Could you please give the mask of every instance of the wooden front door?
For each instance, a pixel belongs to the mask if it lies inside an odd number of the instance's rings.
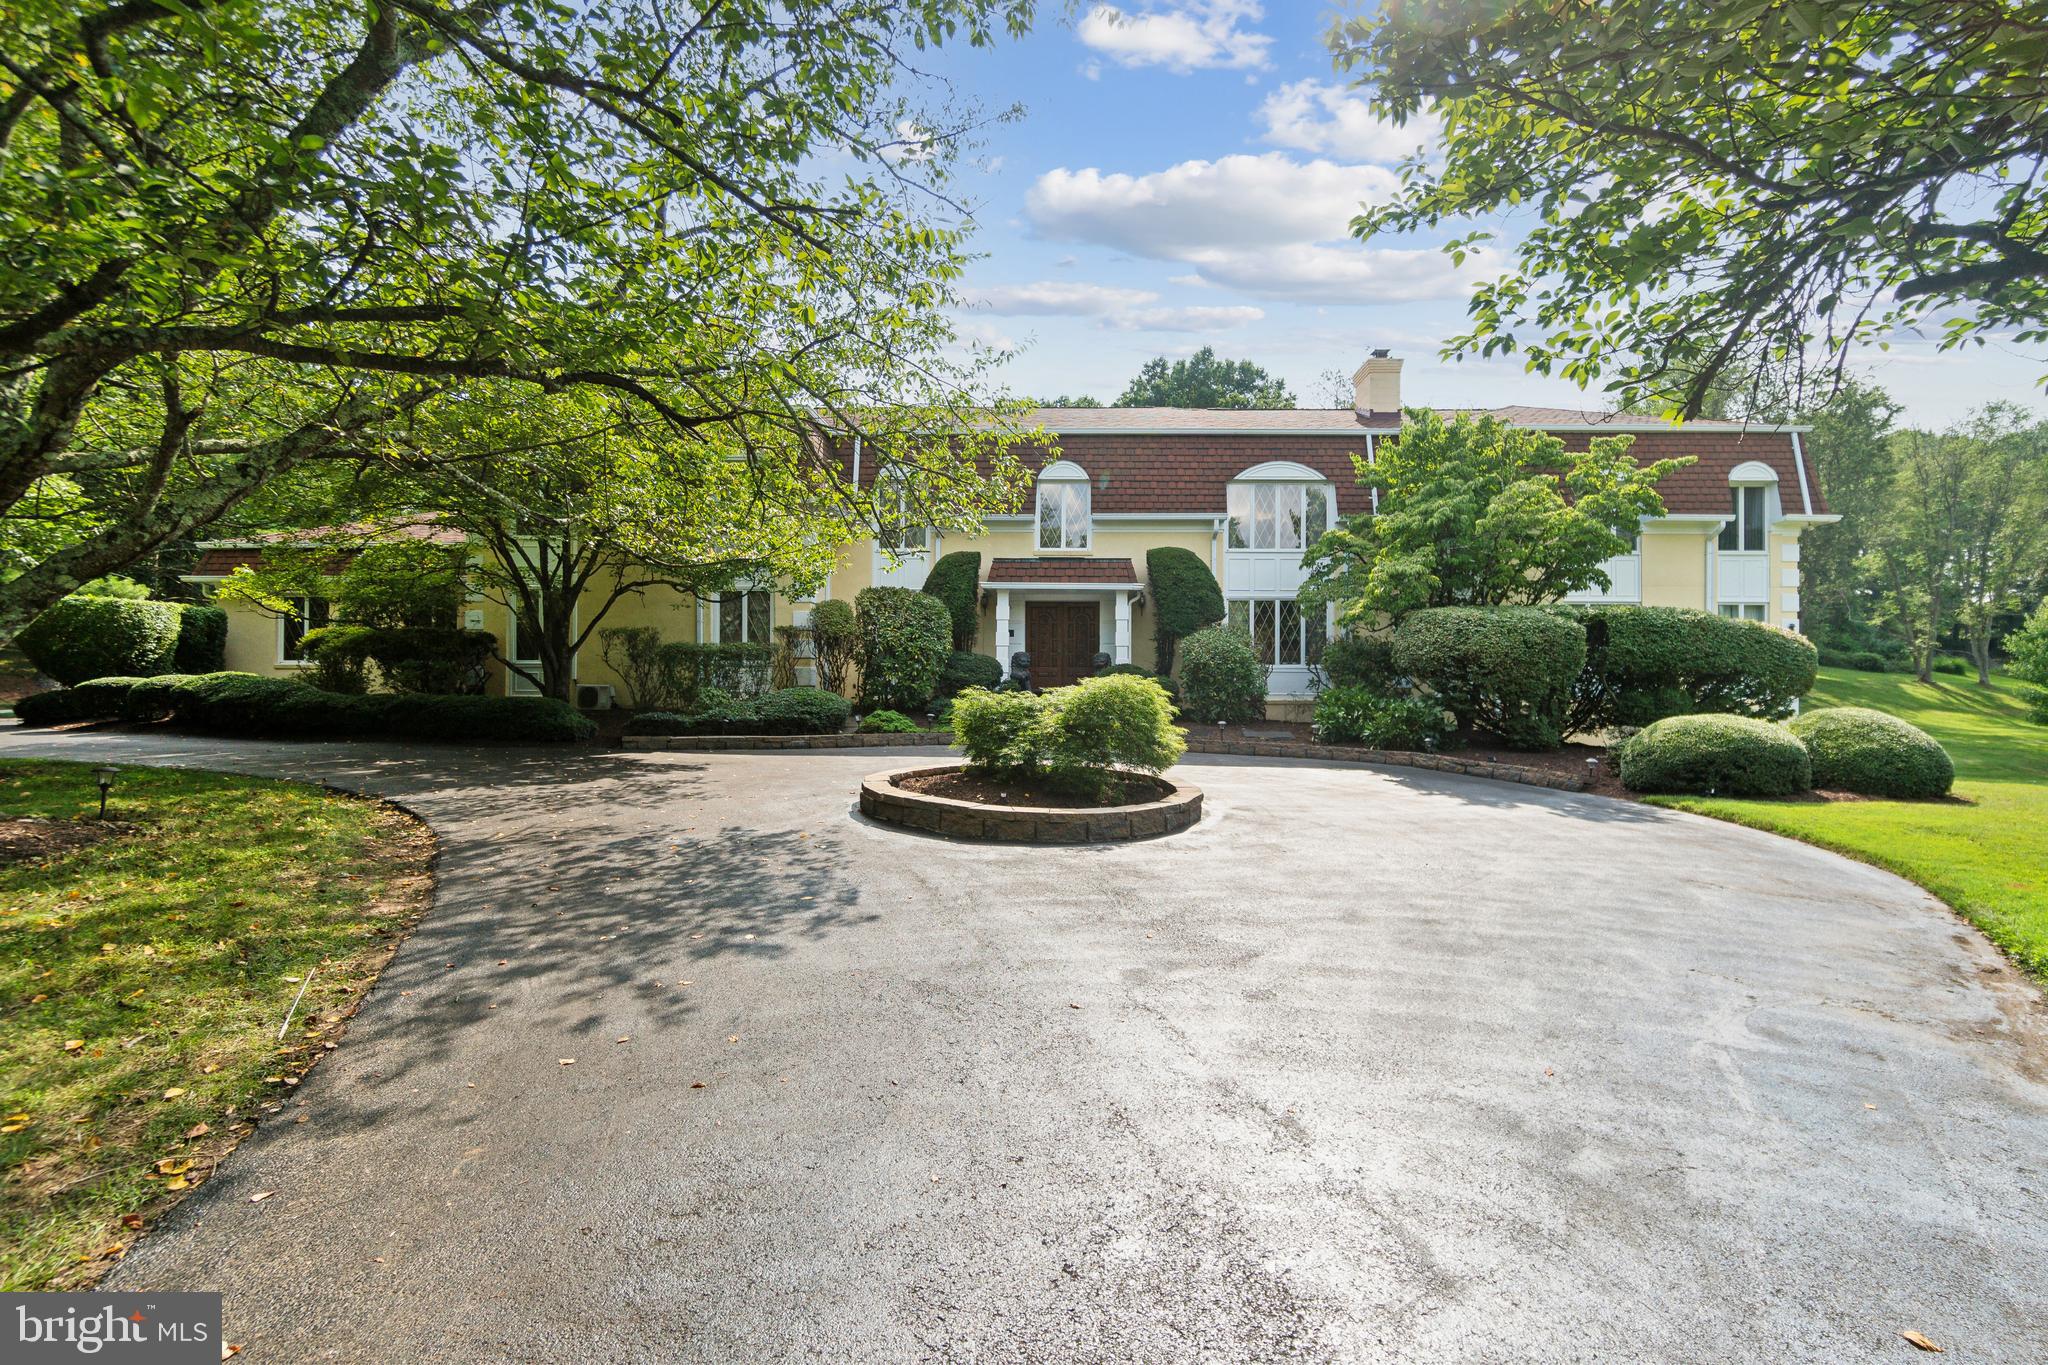
[[[1099,650],[1100,607],[1098,603],[1026,602],[1026,645],[1032,661],[1031,676],[1033,687],[1042,689],[1070,685],[1091,674],[1093,657]]]

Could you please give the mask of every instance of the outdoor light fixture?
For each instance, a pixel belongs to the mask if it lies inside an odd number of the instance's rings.
[[[118,770],[113,767],[99,767],[94,769],[93,774],[99,791],[99,819],[105,819],[108,795]]]

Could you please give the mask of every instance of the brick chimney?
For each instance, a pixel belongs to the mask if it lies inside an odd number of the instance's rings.
[[[1362,413],[1395,414],[1401,410],[1400,380],[1402,361],[1383,348],[1374,350],[1354,375],[1355,408]]]

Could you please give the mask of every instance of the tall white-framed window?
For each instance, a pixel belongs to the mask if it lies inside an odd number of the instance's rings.
[[[1732,516],[1720,532],[1718,548],[1723,553],[1759,553],[1765,551],[1769,520],[1769,506],[1771,489],[1767,484],[1737,484],[1731,488]]]
[[[278,660],[280,664],[300,664],[306,662],[302,646],[304,636],[312,630],[326,627],[331,622],[331,605],[328,599],[315,596],[302,596],[292,600],[291,606],[278,620]]]
[[[875,495],[878,518],[877,543],[882,549],[900,554],[921,553],[930,548],[930,527],[919,519],[907,477],[902,471],[891,469],[883,472],[876,482]]]
[[[1304,550],[1330,529],[1330,494],[1325,484],[1255,483],[1233,483],[1227,493],[1229,548],[1243,550]]]
[[[1091,548],[1091,487],[1085,471],[1070,462],[1060,460],[1042,471],[1037,482],[1037,547],[1042,550],[1085,550]]]
[[[1229,624],[1251,637],[1255,654],[1268,668],[1313,667],[1319,664],[1329,639],[1329,608],[1303,607],[1294,597],[1236,597],[1227,602]]]
[[[717,643],[750,643],[766,645],[771,641],[772,599],[768,590],[756,588],[729,592],[718,595],[713,608],[713,624]]]

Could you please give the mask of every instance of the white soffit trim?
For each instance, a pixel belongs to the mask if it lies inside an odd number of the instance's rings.
[[[1074,592],[1099,593],[1142,591],[1146,585],[1136,582],[1090,582],[1008,581],[988,580],[981,585],[983,590],[999,590],[1014,593],[1070,593]]]

